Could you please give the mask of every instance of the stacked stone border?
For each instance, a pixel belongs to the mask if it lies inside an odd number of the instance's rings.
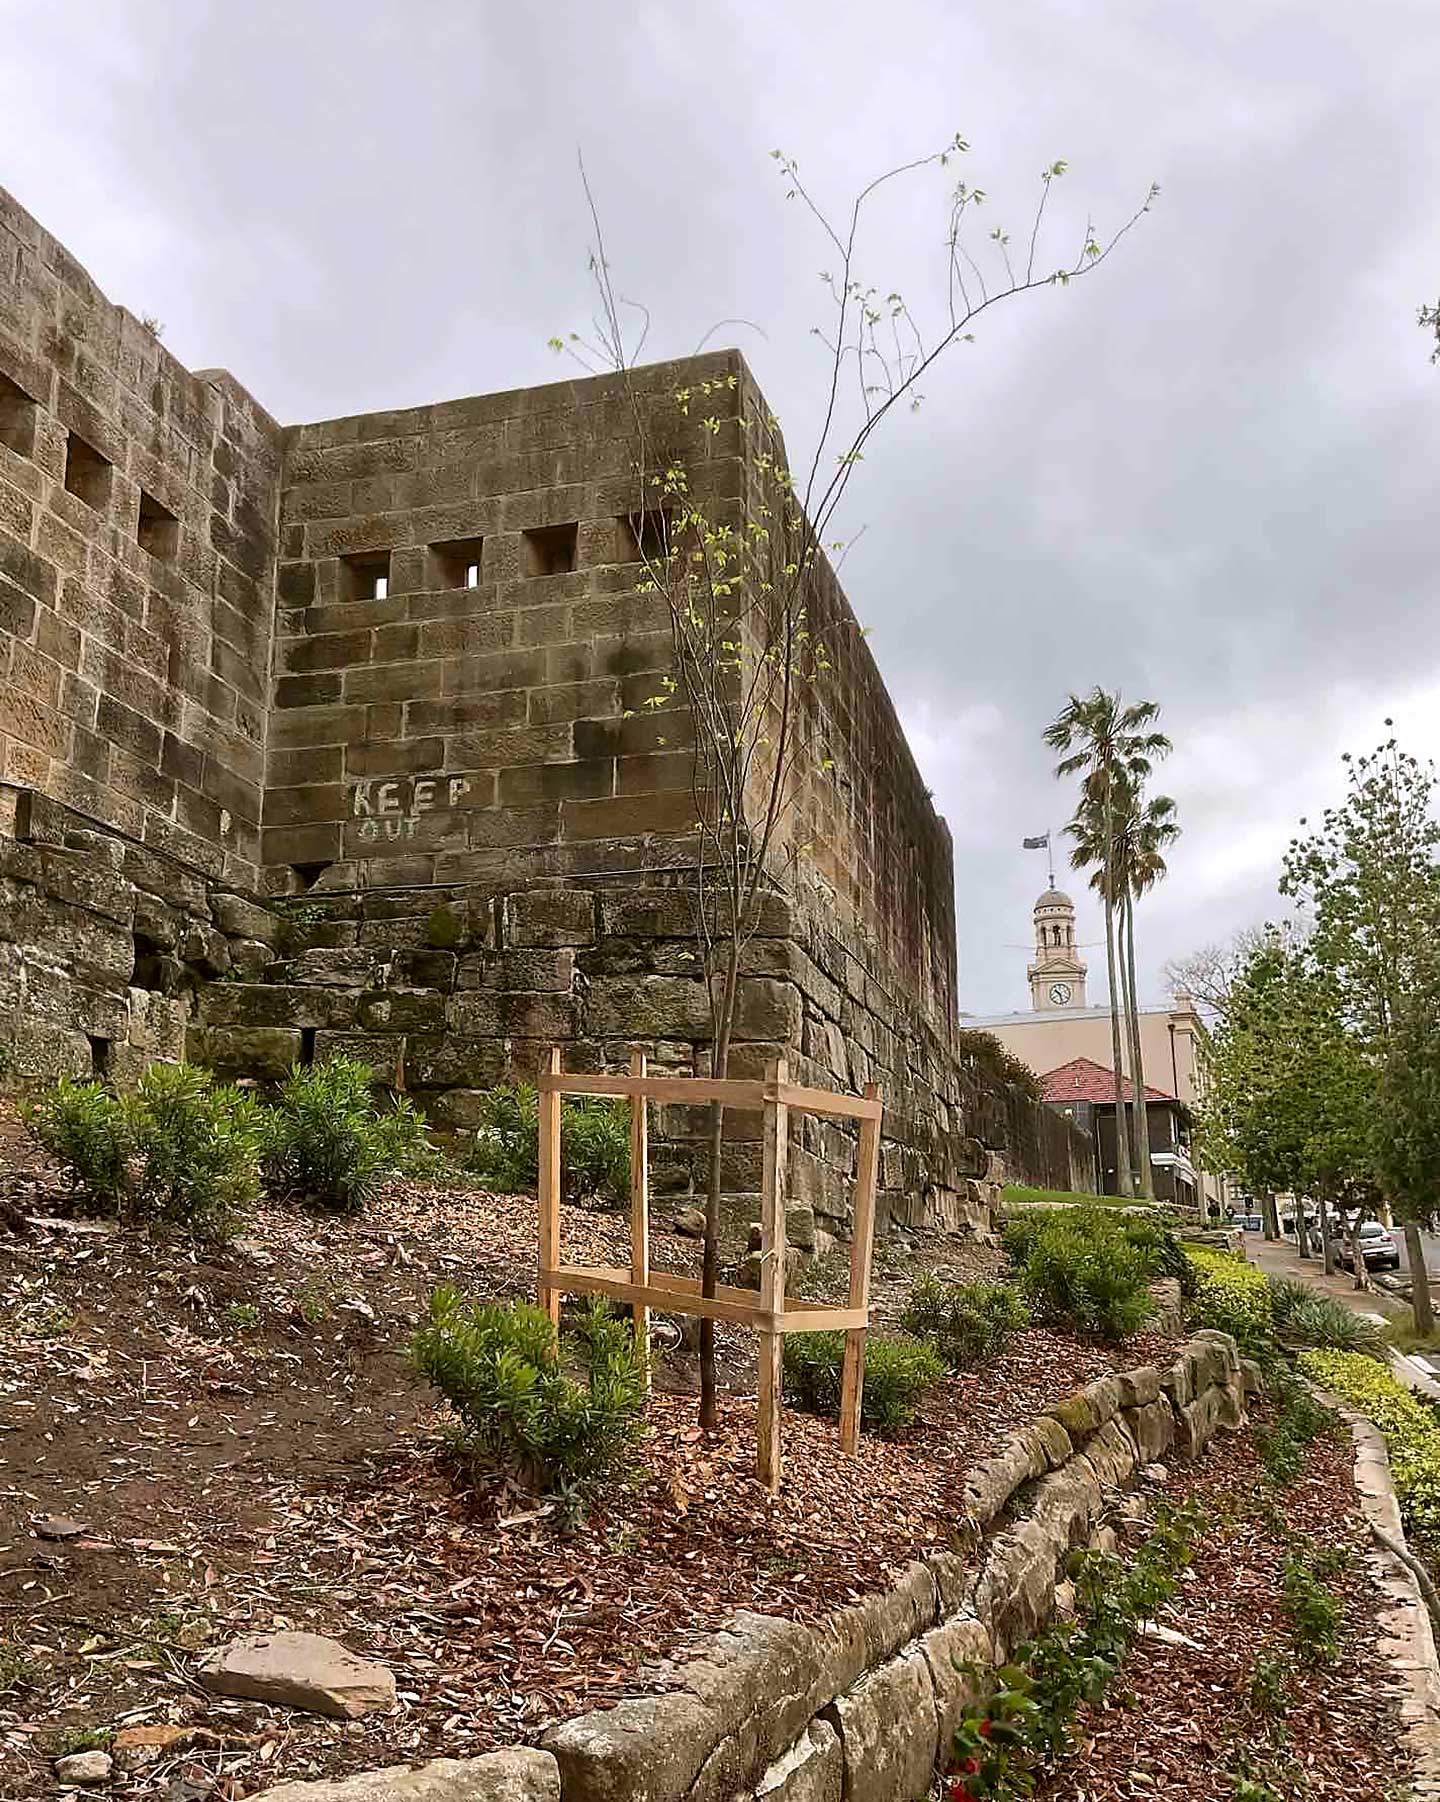
[[[1218,1430],[1238,1428],[1260,1379],[1227,1335],[1206,1331],[1183,1344],[1169,1368],[1148,1364],[1097,1379],[1008,1436],[970,1475],[955,1505],[960,1524],[951,1547],[912,1562],[890,1587],[836,1612],[815,1627],[741,1610],[691,1658],[650,1668],[652,1692],[557,1725],[535,1749],[374,1773],[337,1783],[284,1783],[268,1793],[277,1802],[479,1802],[503,1795],[552,1802],[907,1802],[925,1793],[970,1695],[956,1661],[1002,1662],[1049,1618],[1064,1595],[1063,1559],[1071,1549],[1104,1540],[1105,1503],[1144,1467],[1170,1454],[1198,1458]]]
[[[1372,1574],[1389,1602],[1380,1619],[1387,1636],[1381,1650],[1395,1669],[1402,1689],[1401,1709],[1414,1778],[1410,1794],[1417,1798],[1440,1797],[1440,1665],[1431,1618],[1414,1572],[1378,1539],[1368,1557]],[[1355,1445],[1354,1478],[1361,1509],[1368,1525],[1402,1549],[1408,1549],[1385,1441],[1374,1424],[1327,1391],[1320,1391],[1321,1398],[1347,1422]]]

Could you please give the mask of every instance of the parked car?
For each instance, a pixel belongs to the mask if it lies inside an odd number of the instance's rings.
[[[1398,1244],[1393,1233],[1380,1222],[1369,1219],[1361,1223],[1358,1233],[1359,1251],[1367,1269],[1384,1268],[1400,1269],[1400,1256]],[[1352,1264],[1350,1239],[1346,1236],[1337,1238],[1336,1251],[1337,1260],[1349,1268]]]

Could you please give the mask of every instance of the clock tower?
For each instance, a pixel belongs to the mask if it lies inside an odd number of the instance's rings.
[[[1075,907],[1068,896],[1052,886],[1037,901],[1033,911],[1035,934],[1035,956],[1027,971],[1032,991],[1032,1006],[1037,1012],[1086,1008],[1085,982],[1088,966],[1079,958],[1075,938]]]

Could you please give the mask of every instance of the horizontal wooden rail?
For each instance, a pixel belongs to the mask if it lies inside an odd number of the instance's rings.
[[[642,1098],[649,1101],[704,1105],[716,1102],[743,1110],[762,1110],[767,1100],[778,1102],[796,1111],[857,1120],[880,1120],[884,1104],[878,1099],[855,1097],[816,1088],[789,1084],[771,1085],[758,1080],[586,1074],[540,1074],[536,1087],[541,1094],[585,1095],[615,1098]]]
[[[779,1333],[854,1329],[869,1325],[869,1308],[838,1308],[815,1302],[790,1302],[781,1316],[763,1312],[757,1292],[720,1285],[713,1299],[702,1296],[700,1280],[652,1271],[649,1283],[637,1284],[627,1271],[614,1267],[586,1267],[561,1265],[540,1270],[540,1284],[551,1291],[601,1294],[615,1300],[646,1305],[652,1310],[720,1320]]]
[[[587,1075],[542,1073],[537,1080],[538,1092],[566,1095],[594,1095],[616,1098],[641,1098],[651,1101],[701,1105],[716,1102],[741,1109],[761,1110],[766,1100],[766,1085],[759,1080]]]

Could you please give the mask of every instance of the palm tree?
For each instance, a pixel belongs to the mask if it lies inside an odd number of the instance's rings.
[[[1165,849],[1179,836],[1174,800],[1163,795],[1144,802],[1137,787],[1130,789],[1123,825],[1117,837],[1120,924],[1124,939],[1126,997],[1135,1103],[1135,1127],[1144,1195],[1153,1200],[1154,1194],[1149,1154],[1148,1117],[1139,1018],[1135,952],[1134,911],[1136,902],[1166,875]]]
[[[1130,1198],[1134,1192],[1123,1088],[1120,984],[1117,978],[1116,908],[1123,895],[1118,842],[1129,790],[1138,792],[1156,760],[1172,748],[1167,737],[1150,729],[1160,713],[1157,702],[1143,701],[1123,708],[1118,690],[1114,695],[1097,686],[1087,698],[1071,694],[1066,706],[1043,734],[1047,746],[1062,754],[1054,772],[1058,778],[1081,775],[1081,796],[1067,831],[1075,842],[1070,861],[1075,869],[1096,868],[1090,883],[1101,895],[1104,906],[1116,1108],[1117,1178],[1121,1195]],[[1148,1180],[1148,1154],[1142,1159]]]

